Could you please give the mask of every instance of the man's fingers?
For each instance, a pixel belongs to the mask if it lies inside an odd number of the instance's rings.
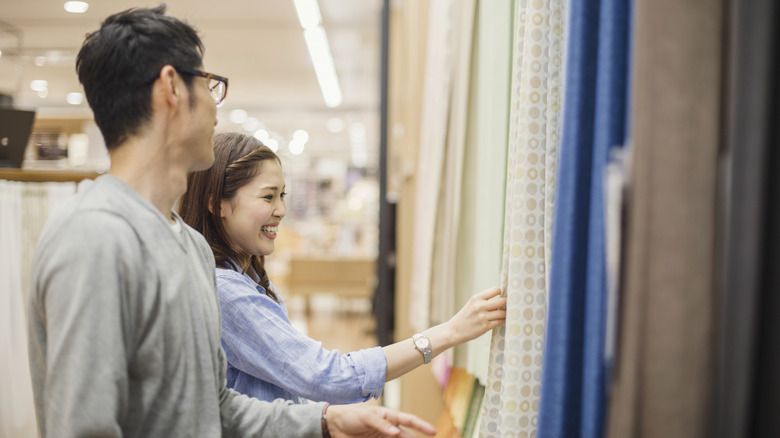
[[[387,409],[385,412],[385,418],[393,424],[406,427],[412,428],[428,435],[433,436],[436,432],[434,426],[414,415]],[[405,438],[407,431],[402,431],[400,436]],[[413,434],[408,436],[414,436]]]
[[[386,436],[391,437],[398,436],[401,431],[398,427],[378,416],[374,415],[369,415],[365,420],[365,424],[374,430],[382,434],[382,436]]]

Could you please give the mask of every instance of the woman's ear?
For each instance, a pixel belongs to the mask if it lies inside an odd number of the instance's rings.
[[[213,200],[213,196],[209,195],[207,204],[207,208],[209,212],[213,215],[214,214],[212,200]]]
[[[228,216],[228,215],[232,213],[232,206],[230,202],[230,201],[223,199],[220,202],[220,209],[219,216],[220,218],[224,218]]]
[[[209,212],[213,215],[217,215],[216,214],[214,210],[213,197],[212,195],[209,195],[208,199],[207,208]],[[221,211],[221,207],[220,205],[220,209]]]

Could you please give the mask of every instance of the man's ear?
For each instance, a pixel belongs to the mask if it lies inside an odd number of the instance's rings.
[[[177,106],[181,96],[181,89],[176,70],[170,65],[166,65],[161,68],[160,73],[153,86],[153,101],[160,103],[164,103],[171,106]]]

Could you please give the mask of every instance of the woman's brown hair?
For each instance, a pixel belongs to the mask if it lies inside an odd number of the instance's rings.
[[[189,173],[187,180],[187,189],[180,202],[179,213],[184,221],[204,236],[212,249],[218,267],[251,274],[265,290],[268,296],[277,301],[279,300],[269,286],[269,280],[264,267],[264,256],[257,256],[249,254],[237,247],[231,240],[225,229],[221,219],[221,200],[232,200],[239,189],[248,183],[259,174],[262,163],[268,160],[275,160],[281,164],[277,155],[256,138],[240,133],[221,133],[214,136],[214,148],[215,160],[213,166],[207,170]]]

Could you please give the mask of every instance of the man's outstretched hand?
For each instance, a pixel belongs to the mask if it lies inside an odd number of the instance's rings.
[[[414,415],[379,406],[349,405],[332,405],[327,408],[327,425],[332,438],[353,437],[390,437],[413,438],[418,436],[405,428],[418,431],[432,437],[436,432],[433,426]]]

